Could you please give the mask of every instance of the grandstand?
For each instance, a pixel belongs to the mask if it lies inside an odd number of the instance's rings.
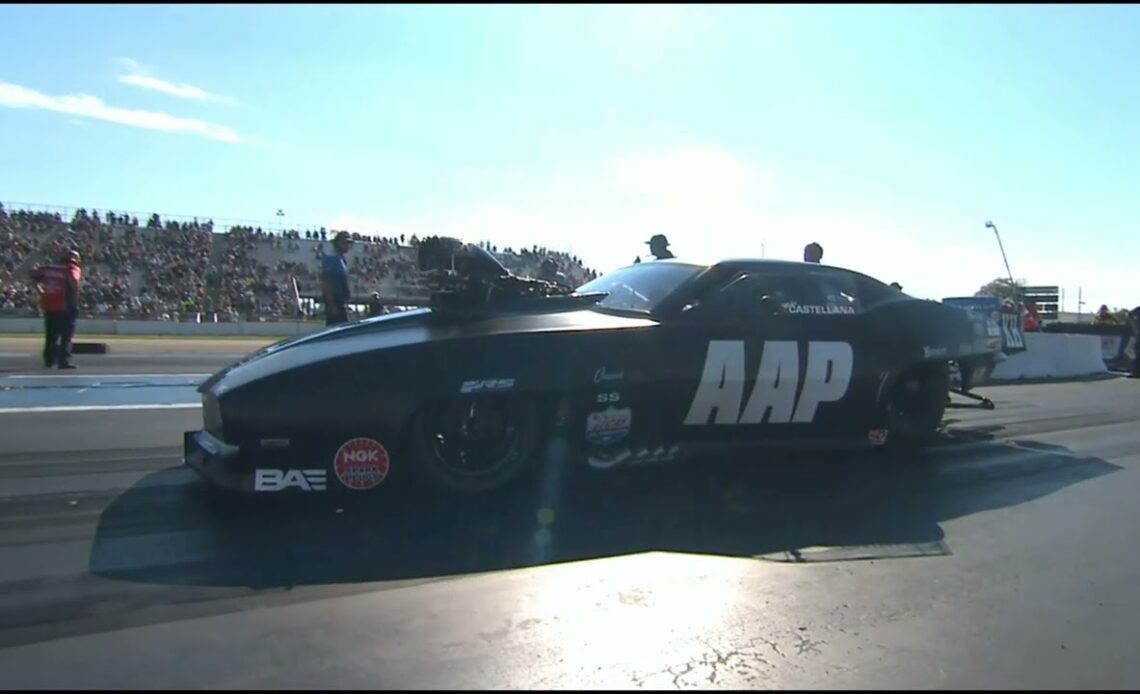
[[[320,257],[332,250],[329,241],[337,230],[315,229],[302,231],[249,222],[230,222],[223,227],[208,219],[151,215],[141,222],[138,215],[84,209],[0,204],[0,316],[38,316],[38,299],[27,273],[36,264],[55,261],[69,247],[82,253],[85,275],[80,301],[84,317],[221,321],[295,319],[294,279],[298,286],[306,313],[313,315],[320,292]],[[348,255],[353,303],[363,305],[375,291],[386,305],[418,305],[428,296],[415,264],[417,237],[390,238],[352,233],[355,243]],[[543,258],[554,257],[575,286],[597,276],[574,256],[536,246],[523,250],[501,249],[482,241],[512,273],[534,277]]]

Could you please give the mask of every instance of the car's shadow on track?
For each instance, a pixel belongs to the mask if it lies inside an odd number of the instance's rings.
[[[699,460],[632,474],[563,476],[550,471],[537,493],[460,502],[390,499],[383,504],[258,504],[222,512],[208,505],[198,485],[161,485],[162,477],[186,472],[174,469],[157,472],[119,497],[101,516],[90,560],[90,572],[113,578],[163,584],[267,587],[427,578],[656,550],[790,559],[925,555],[949,552],[939,522],[981,511],[1018,504],[1121,468],[1099,459],[1076,457],[1063,448],[1028,442],[994,442],[991,433],[976,430],[972,437],[908,458],[888,460],[874,454],[817,454],[746,460]],[[821,546],[847,549],[812,553],[798,550]]]

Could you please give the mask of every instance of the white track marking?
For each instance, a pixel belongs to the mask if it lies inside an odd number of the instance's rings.
[[[201,409],[201,403],[175,403],[173,404],[137,404],[115,405],[67,406],[39,406],[4,408],[0,408],[0,414],[42,413],[65,412],[86,412],[132,410],[192,409]]]

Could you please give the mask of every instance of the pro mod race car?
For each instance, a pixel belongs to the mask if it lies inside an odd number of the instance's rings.
[[[988,327],[962,309],[909,296],[859,272],[817,264],[753,259],[727,260],[707,266],[672,260],[641,263],[616,270],[574,289],[512,275],[486,250],[451,239],[431,238],[420,244],[419,265],[435,289],[429,307],[347,323],[271,345],[208,378],[201,386],[204,428],[184,434],[184,461],[215,487],[242,492],[367,492],[415,479],[452,492],[479,493],[502,487],[536,469],[552,441],[561,443],[566,461],[598,469],[663,463],[718,445],[851,443],[895,447],[923,446],[936,434],[949,399],[949,363],[990,366],[998,350]]]

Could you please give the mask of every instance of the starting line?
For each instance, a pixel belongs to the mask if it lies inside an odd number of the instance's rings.
[[[170,404],[138,404],[116,405],[77,405],[14,407],[0,407],[0,414],[72,412],[97,411],[185,409],[201,409],[201,403],[174,403]]]
[[[90,412],[94,411],[189,409],[201,407],[201,397],[197,390],[206,374],[49,374],[18,374],[0,376],[0,414]]]

